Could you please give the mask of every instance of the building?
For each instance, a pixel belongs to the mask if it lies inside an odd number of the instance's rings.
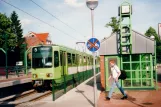
[[[52,44],[52,42],[49,36],[49,33],[40,33],[30,32],[25,36],[24,36],[26,44],[27,44],[27,49],[31,47],[32,46],[36,46],[41,44],[45,45],[50,44]],[[29,56],[29,60],[31,58],[30,54]]]
[[[52,44],[51,40],[49,38],[49,33],[38,33],[30,32],[25,36],[25,40],[27,44],[27,46],[28,48],[32,46],[35,46],[41,44]]]
[[[126,80],[120,81],[121,85],[126,89],[152,89],[156,88],[156,85],[154,81],[156,78],[156,72],[155,68],[156,62],[156,52],[155,41],[152,39],[139,33],[139,32],[132,30],[132,52],[127,54],[124,54],[120,52],[120,46],[119,35],[118,35],[115,33],[114,33],[110,36],[106,38],[105,38],[101,41],[101,45],[99,51],[100,57],[100,61],[101,81],[102,89],[103,87],[106,91],[109,90],[110,83],[108,80],[108,78],[111,72],[111,70],[109,66],[109,62],[110,60],[114,60],[121,69],[126,71],[127,76]]]

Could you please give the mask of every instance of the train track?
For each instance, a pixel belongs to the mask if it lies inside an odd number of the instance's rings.
[[[12,105],[10,104],[14,105],[18,105],[24,103],[35,101],[39,100],[52,94],[52,92],[51,91],[47,91],[39,93],[37,92],[33,89],[28,91],[21,93],[23,94],[14,95],[7,97],[6,97],[2,99],[0,99],[0,105],[7,105],[9,104]]]

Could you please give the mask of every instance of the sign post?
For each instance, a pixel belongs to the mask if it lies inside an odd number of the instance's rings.
[[[93,66],[94,80],[94,99],[95,107],[97,107],[97,91],[96,78],[96,74],[95,67],[96,69],[95,65],[96,61],[95,63],[95,56],[96,58],[95,52],[99,49],[100,45],[100,44],[99,40],[95,38],[92,38],[87,41],[87,46],[88,50],[92,52],[93,56]]]
[[[97,99],[96,92],[96,84],[95,69],[95,51],[97,51],[99,49],[100,45],[99,46],[95,45],[100,43],[98,41],[94,41],[98,39],[94,38],[93,39],[94,35],[94,10],[98,5],[98,0],[86,0],[86,4],[87,6],[91,11],[91,15],[92,29],[92,38],[87,42],[87,47],[91,52],[92,50],[93,56],[93,67],[94,71],[93,69],[94,73],[94,107],[97,107],[97,102],[96,97]]]

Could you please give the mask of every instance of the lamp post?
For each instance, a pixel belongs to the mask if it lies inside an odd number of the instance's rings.
[[[157,63],[156,58],[156,48],[157,44],[156,43],[155,36],[151,35],[150,37],[153,41],[154,39],[154,48],[153,61],[154,59],[153,64],[153,71],[155,71],[155,80],[156,84],[155,82],[156,86],[157,91],[158,89],[158,85],[157,81],[158,83],[158,78],[156,68],[156,61]],[[161,27],[160,25],[160,29],[161,28]],[[159,27],[158,29],[159,32]],[[161,22],[160,24],[161,25]],[[161,32],[160,33],[161,35]],[[159,36],[159,33],[158,34]],[[159,25],[159,24],[158,24],[158,25]],[[161,30],[160,30],[160,31],[161,31]]]
[[[94,10],[98,5],[98,0],[86,0],[86,4],[89,9],[91,10],[91,14],[92,28],[92,38],[94,38]],[[97,92],[96,83],[96,78],[95,65],[95,52],[92,52],[93,56],[93,66],[94,80],[94,107],[97,107],[97,94],[96,96]]]
[[[76,42],[76,44],[84,44],[85,46],[85,42]],[[86,48],[84,46],[83,52],[86,52]]]

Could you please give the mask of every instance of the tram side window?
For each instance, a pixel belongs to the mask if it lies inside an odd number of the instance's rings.
[[[71,60],[71,54],[69,53],[67,53],[68,61],[68,65],[71,65],[72,61]]]
[[[88,65],[90,65],[90,58],[88,56]]]
[[[75,64],[76,64],[76,59],[75,54],[72,54],[72,63]]]
[[[59,65],[59,55],[58,51],[54,51],[54,67],[58,67]]]
[[[86,57],[84,55],[84,64],[86,64]]]

